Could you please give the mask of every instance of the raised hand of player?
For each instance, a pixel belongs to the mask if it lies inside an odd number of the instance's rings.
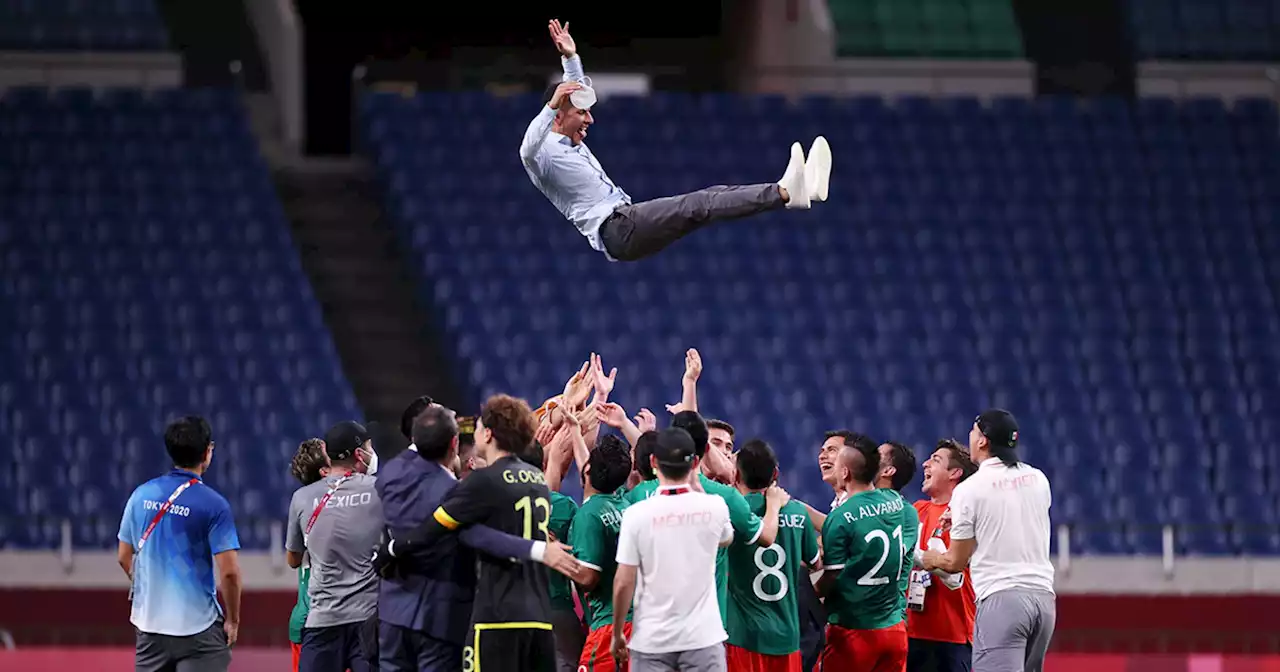
[[[683,402],[678,402],[674,404],[669,404],[665,405],[666,410],[673,415],[680,413],[686,410]]]
[[[591,362],[587,360],[582,366],[566,383],[562,396],[561,403],[571,409],[577,408],[585,402],[591,391],[592,385],[590,374]]]
[[[548,541],[542,560],[543,564],[575,581],[583,579],[582,573],[585,568],[572,554],[572,548],[562,543],[555,541]]]
[[[565,22],[562,26],[558,19],[551,19],[548,25],[550,36],[557,49],[564,57],[569,58],[573,57],[576,53],[576,44],[568,31],[569,23]]]
[[[642,434],[649,431],[656,431],[657,427],[657,420],[655,415],[648,408],[641,408],[638,414],[633,421]]]
[[[703,370],[703,366],[700,354],[696,349],[690,348],[686,353],[685,371],[682,379],[686,382],[696,382],[699,378]]]
[[[610,370],[609,375],[605,375],[600,356],[596,353],[592,353],[591,358],[591,366],[594,388],[597,395],[601,397],[607,397],[614,389],[617,371],[616,367]]]
[[[621,406],[615,403],[600,404],[597,408],[597,417],[600,422],[605,425],[617,429],[621,429],[626,421],[626,412]]]
[[[545,448],[550,445],[558,429],[557,423],[553,422],[551,416],[557,409],[551,409],[540,423],[535,432],[535,440]],[[566,414],[559,414],[562,417]]]

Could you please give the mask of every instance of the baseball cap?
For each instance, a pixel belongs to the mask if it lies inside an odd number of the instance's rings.
[[[1014,416],[1005,409],[993,408],[984,411],[975,418],[975,423],[980,431],[988,440],[993,448],[1012,448],[1016,447],[1019,426]]]
[[[326,451],[331,460],[339,461],[350,459],[355,453],[357,449],[370,439],[370,435],[364,426],[354,421],[343,421],[335,425],[327,431],[324,438]]]
[[[657,440],[653,448],[652,454],[659,464],[675,467],[691,465],[695,457],[694,441],[684,429],[674,427],[662,430],[657,433]]]

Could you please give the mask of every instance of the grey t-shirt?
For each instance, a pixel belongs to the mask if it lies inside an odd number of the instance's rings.
[[[309,588],[310,609],[304,627],[311,628],[332,626],[363,621],[377,614],[378,579],[372,568],[372,554],[379,541],[383,523],[382,505],[375,488],[375,477],[355,473],[334,492],[317,518],[309,535],[304,532],[314,510],[329,489],[342,475],[335,475],[299,489],[294,493],[290,505],[286,545],[288,552],[307,552],[311,569]]]

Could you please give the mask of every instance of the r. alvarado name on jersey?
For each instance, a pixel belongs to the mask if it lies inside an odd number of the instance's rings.
[[[844,520],[851,523],[864,518],[877,517],[887,514],[901,512],[904,508],[904,499],[897,497],[888,501],[875,504],[865,505],[859,506],[856,512],[848,511],[843,512]]]

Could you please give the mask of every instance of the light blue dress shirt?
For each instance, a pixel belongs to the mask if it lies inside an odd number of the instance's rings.
[[[577,227],[593,248],[607,255],[600,233],[601,224],[619,207],[631,203],[631,197],[610,179],[594,155],[584,143],[574,146],[570,138],[551,130],[556,113],[554,109],[544,106],[527,128],[520,149],[521,160],[532,182],[561,213]],[[563,81],[583,81],[584,73],[580,58],[576,55],[571,58],[562,58]]]

